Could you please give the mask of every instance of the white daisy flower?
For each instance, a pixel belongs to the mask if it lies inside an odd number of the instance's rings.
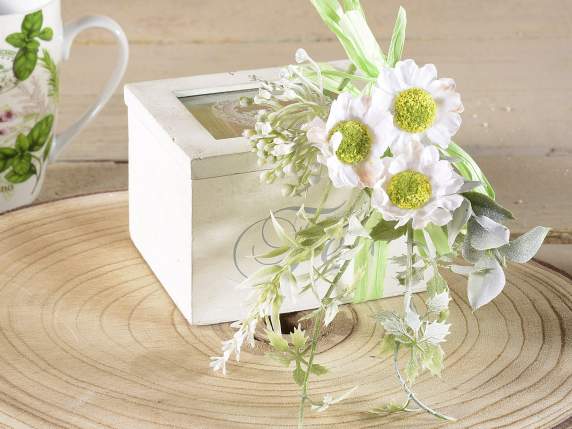
[[[381,93],[380,97],[383,101],[385,107],[393,116],[393,126],[389,132],[390,146],[393,148],[409,140],[412,136],[424,143],[432,143],[446,148],[462,124],[460,114],[464,110],[459,93],[455,92],[455,81],[447,78],[437,79],[437,69],[432,63],[419,67],[412,59],[397,62],[394,68],[383,67],[380,71],[376,91]]]
[[[397,227],[401,226],[412,220],[414,229],[422,229],[430,223],[441,227],[452,220],[452,212],[461,205],[463,198],[459,193],[464,183],[463,178],[455,172],[450,162],[439,159],[439,152],[435,146],[426,146],[414,140],[404,145],[394,152],[392,157],[383,158],[380,178],[373,188],[372,205],[381,213],[383,218],[388,221],[398,221]]]
[[[348,93],[342,93],[332,104],[327,122],[317,118],[304,126],[307,132],[308,141],[320,149],[319,162],[327,166],[330,179],[335,188],[348,187],[372,187],[377,180],[380,167],[381,158],[388,147],[386,135],[387,131],[392,125],[392,118],[384,109],[377,95],[353,97]]]

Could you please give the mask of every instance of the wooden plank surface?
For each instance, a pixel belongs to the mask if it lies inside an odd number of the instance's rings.
[[[473,154],[494,183],[500,198],[519,218],[513,229],[518,234],[537,223],[555,227],[551,242],[570,242],[572,227],[572,129],[570,123],[572,108],[572,3],[568,0],[507,0],[503,1],[449,0],[422,1],[416,0],[363,0],[369,23],[383,47],[387,45],[397,8],[401,3],[409,11],[405,56],[415,58],[419,63],[434,62],[442,76],[454,76],[465,105],[464,124],[456,140]],[[70,20],[88,14],[104,14],[114,17],[125,29],[131,44],[131,61],[124,81],[129,82],[279,65],[291,62],[295,49],[303,45],[318,61],[342,58],[343,52],[335,38],[322,23],[308,1],[246,0],[231,2],[224,0],[164,0],[160,2],[101,0],[63,0],[64,20]],[[126,187],[127,134],[125,109],[121,87],[98,118],[62,154],[58,162],[52,166],[40,202],[58,197]],[[68,125],[88,106],[103,84],[114,61],[113,39],[103,31],[93,30],[80,34],[73,48],[71,59],[63,68],[63,92],[59,129]],[[566,260],[572,251],[561,248],[559,261]]]
[[[0,426],[24,427],[137,428],[293,428],[300,391],[291,380],[291,371],[264,355],[269,349],[263,337],[257,337],[254,349],[244,347],[239,365],[232,361],[226,378],[208,368],[209,357],[219,351],[220,343],[235,331],[227,324],[189,327],[129,240],[127,198],[125,192],[58,201],[0,216],[0,372]],[[444,345],[446,366],[442,378],[423,375],[416,381],[416,392],[439,411],[459,418],[447,428],[552,428],[572,415],[572,318],[572,280],[538,264],[509,265],[504,294],[474,313],[466,302],[466,278],[446,273],[454,300],[451,304],[452,332]],[[404,400],[388,358],[377,358],[382,329],[371,315],[402,308],[402,299],[397,297],[344,307],[319,343],[316,361],[329,367],[328,373],[312,380],[311,392],[317,399],[328,393],[336,396],[358,385],[352,396],[324,413],[307,413],[306,424],[313,428],[443,428],[443,422],[421,412],[376,417],[366,411],[385,403]]]

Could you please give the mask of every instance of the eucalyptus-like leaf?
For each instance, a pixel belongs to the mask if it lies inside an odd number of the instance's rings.
[[[485,250],[498,248],[508,243],[509,241],[510,232],[508,228],[486,216],[473,216],[468,223],[467,235],[471,246],[477,250]]]
[[[461,205],[457,208],[453,214],[453,217],[451,221],[447,226],[448,242],[450,247],[454,244],[456,239],[460,232],[466,225],[471,215],[471,206],[469,200],[464,199]]]
[[[486,255],[477,262],[469,276],[467,293],[470,305],[475,310],[490,302],[501,293],[505,285],[505,274],[496,258]]]
[[[451,271],[452,271],[457,274],[467,277],[474,271],[474,266],[470,266],[458,265],[455,264],[450,266]]]
[[[485,216],[492,219],[497,222],[502,222],[514,219],[513,214],[508,210],[498,204],[491,198],[479,192],[467,192],[462,195],[471,202],[471,206],[474,213],[479,216]]]
[[[475,249],[472,246],[470,242],[470,237],[466,236],[461,248],[461,253],[464,259],[469,262],[476,263],[485,253],[484,251]]]
[[[498,249],[501,254],[511,261],[519,263],[526,263],[533,257],[536,255],[550,229],[542,226],[538,226]]]

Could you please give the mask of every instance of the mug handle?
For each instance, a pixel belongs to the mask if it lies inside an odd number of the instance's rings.
[[[127,37],[119,24],[110,18],[102,16],[87,16],[71,22],[64,26],[63,35],[62,58],[65,62],[69,57],[72,43],[77,35],[84,30],[91,28],[100,28],[110,31],[114,36],[119,47],[119,51],[116,64],[110,78],[107,82],[94,104],[72,125],[55,137],[50,157],[50,161],[54,161],[60,152],[100,111],[110,98],[121,81],[125,72],[127,66],[129,55],[129,49]]]

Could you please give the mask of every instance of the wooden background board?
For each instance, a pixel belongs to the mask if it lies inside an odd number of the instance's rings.
[[[371,27],[383,46],[387,46],[398,5],[403,4],[409,13],[405,56],[415,58],[419,63],[434,62],[441,75],[455,77],[465,105],[464,124],[456,140],[472,153],[492,179],[501,199],[519,218],[514,229],[518,234],[539,223],[555,228],[550,238],[551,242],[569,242],[572,231],[572,130],[570,123],[572,108],[572,3],[567,0],[508,0],[500,2],[492,0],[384,1],[364,0],[364,4]],[[140,81],[285,64],[291,62],[296,48],[303,46],[318,60],[342,59],[343,52],[337,41],[322,23],[308,1],[248,0],[233,3],[226,0],[165,0],[160,2],[101,0],[63,0],[63,13],[66,20],[90,13],[106,14],[114,17],[125,29],[131,44],[131,60],[124,82]],[[111,101],[96,120],[61,156],[59,162],[51,167],[47,187],[39,200],[103,190],[126,188],[127,135],[126,112],[120,88]],[[72,51],[72,58],[63,68],[63,87],[60,128],[70,124],[91,101],[107,77],[115,53],[111,36],[96,30],[81,34]]]
[[[295,422],[298,393],[288,371],[264,356],[267,346],[260,340],[254,349],[243,352],[240,365],[231,364],[227,378],[208,370],[209,357],[219,352],[220,341],[233,333],[227,324],[191,328],[181,316],[128,239],[127,200],[125,192],[69,199],[8,213],[0,218],[0,343],[0,425],[15,427],[149,428],[153,427],[200,428],[292,427]],[[467,305],[465,279],[450,275],[454,300],[451,312],[454,331],[445,345],[446,368],[442,379],[421,376],[416,389],[438,409],[460,419],[451,428],[553,428],[572,416],[572,280],[534,263],[525,266],[511,266],[507,272],[508,287],[496,301],[473,313]],[[370,316],[380,310],[400,309],[400,297],[345,307],[316,360],[331,367],[331,372],[313,381],[312,392],[319,397],[327,393],[339,394],[357,385],[358,389],[350,399],[321,414],[308,412],[308,427],[396,428],[403,427],[442,427],[442,423],[425,414],[373,416],[366,412],[371,408],[402,397],[388,360],[376,357],[381,330]]]

